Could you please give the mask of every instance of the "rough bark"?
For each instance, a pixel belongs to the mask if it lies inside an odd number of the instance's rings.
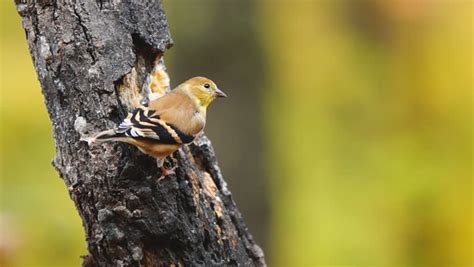
[[[263,253],[248,231],[227,187],[217,163],[210,141],[203,135],[192,144],[184,147],[168,158],[166,164],[177,167],[176,172],[161,179],[155,160],[129,145],[114,143],[91,147],[79,140],[82,135],[113,127],[123,119],[126,113],[126,105],[119,96],[119,90],[130,88],[130,76],[133,72],[134,84],[141,86],[152,69],[154,60],[162,55],[172,42],[160,0],[134,0],[88,1],[84,0],[54,1],[43,0],[39,1],[17,1],[17,9],[21,17],[52,125],[56,146],[56,156],[53,163],[63,179],[83,221],[89,254],[84,257],[83,266],[139,266],[186,265],[265,265]]]

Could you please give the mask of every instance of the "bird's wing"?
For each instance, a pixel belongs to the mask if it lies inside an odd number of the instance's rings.
[[[119,126],[116,131],[119,134],[128,137],[139,139],[141,138],[156,141],[163,144],[183,144],[192,142],[194,140],[194,136],[186,134],[173,125],[168,123],[161,119],[157,112],[144,107],[140,107],[129,113],[127,117]]]
[[[195,136],[200,132],[201,132],[205,124],[205,114],[203,115],[198,109],[194,100],[185,92],[177,88],[164,96],[154,101],[150,102],[148,108],[152,110],[155,110],[162,120],[171,123],[186,134]]]

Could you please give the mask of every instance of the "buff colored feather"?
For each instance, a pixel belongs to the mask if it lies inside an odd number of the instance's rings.
[[[171,154],[185,144],[192,142],[197,135],[203,130],[206,122],[206,109],[213,100],[218,97],[226,97],[226,95],[218,88],[214,82],[209,79],[202,77],[196,77],[186,81],[165,95],[157,99],[153,100],[146,106],[141,106],[129,113],[127,117],[117,128],[104,131],[97,134],[88,140],[89,143],[98,143],[112,141],[116,141],[131,144],[137,147],[143,152],[157,159],[161,167],[164,158]]]

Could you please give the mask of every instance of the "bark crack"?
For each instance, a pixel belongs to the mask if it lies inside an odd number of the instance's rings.
[[[77,3],[78,2],[74,3],[73,8],[74,13],[78,20],[78,24],[81,29],[85,39],[87,43],[87,47],[86,50],[90,57],[92,61],[92,65],[94,65],[97,61],[96,57],[94,54],[94,47],[92,37],[89,33],[88,30],[87,26],[81,14],[77,9]],[[84,14],[88,14],[84,12],[83,10]]]

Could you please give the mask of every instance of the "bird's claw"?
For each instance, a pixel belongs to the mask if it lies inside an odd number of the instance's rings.
[[[163,166],[160,167],[161,175],[159,179],[158,178],[158,182],[159,182],[166,177],[170,175],[175,174],[175,171],[176,167],[174,167],[170,169],[168,169]]]

